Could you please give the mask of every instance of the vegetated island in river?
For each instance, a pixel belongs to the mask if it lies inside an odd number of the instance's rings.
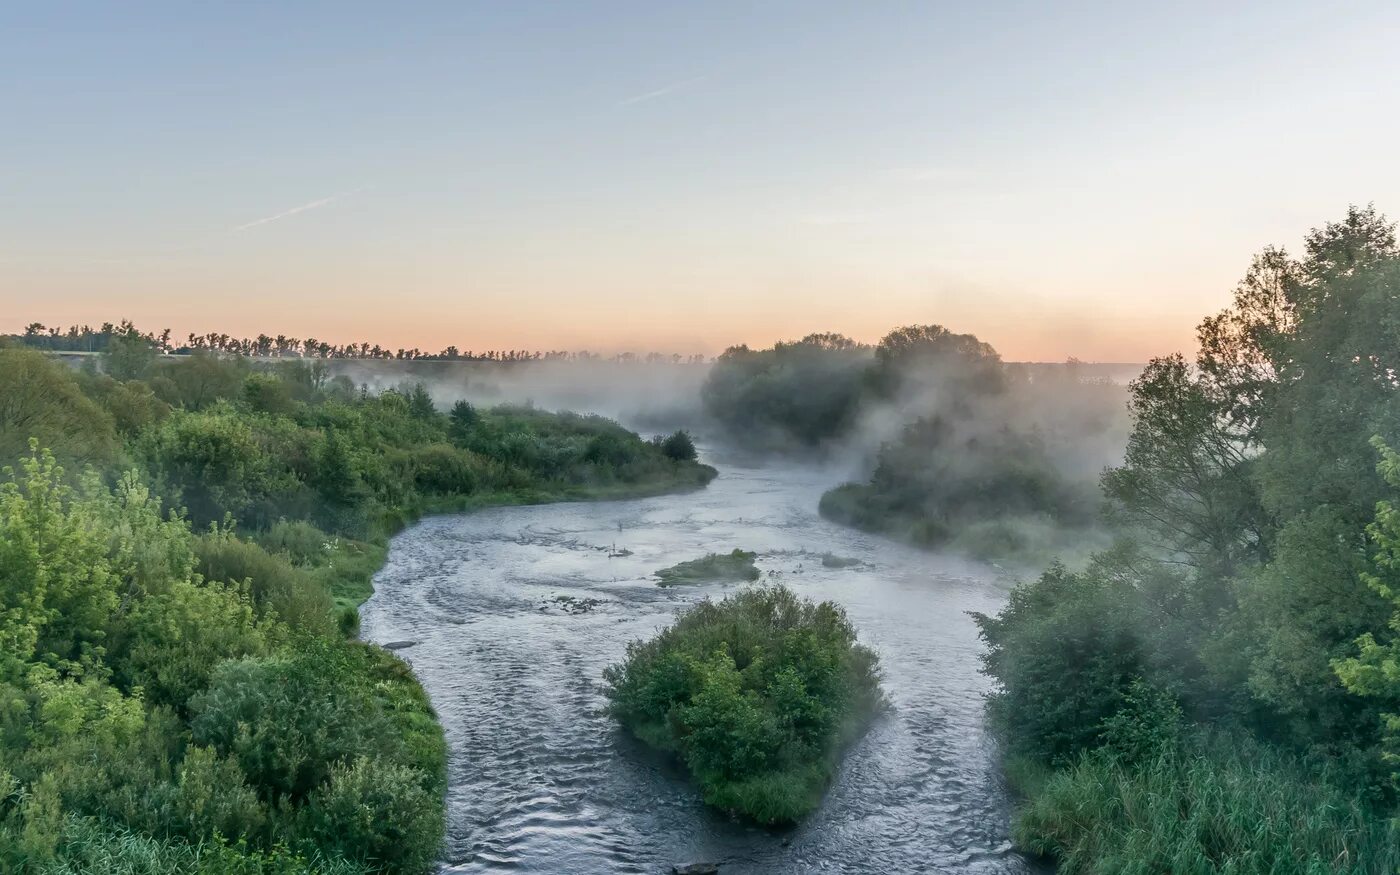
[[[701,601],[651,640],[630,643],[625,660],[604,671],[611,714],[642,742],[680,757],[700,787],[706,803],[764,825],[793,823],[818,806],[843,750],[860,735],[883,706],[877,655],[860,644],[842,608],[831,602],[812,603],[780,585],[747,588],[719,602]]]
[[[758,580],[760,573],[755,563],[757,553],[736,548],[729,554],[712,553],[700,558],[683,562],[657,571],[658,585],[664,586],[718,582],[740,582]]]
[[[358,604],[369,596],[390,535],[423,513],[500,504],[636,496],[704,486],[714,475],[684,435],[647,441],[606,419],[507,406],[483,411],[461,402],[444,414],[421,384],[374,394],[310,361],[261,362],[204,352],[176,360],[159,355],[153,338],[126,326],[110,334],[106,350],[79,369],[0,338],[0,469],[0,536],[0,693],[8,704],[0,781],[0,871],[175,871],[360,873],[429,871],[438,857],[444,826],[445,744],[429,700],[405,664],[389,651],[354,640]]]

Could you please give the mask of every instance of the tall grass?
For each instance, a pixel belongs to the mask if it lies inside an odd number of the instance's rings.
[[[191,844],[175,841],[166,841],[87,818],[73,817],[65,822],[56,860],[22,867],[22,871],[31,871],[48,875],[183,875],[190,872],[205,875],[360,875],[366,870],[343,860],[318,857],[309,859],[279,850],[268,853],[248,851],[222,842]]]
[[[1222,875],[1393,875],[1400,870],[1400,830],[1324,770],[1307,768],[1280,752],[1242,738],[1219,735],[1197,735],[1147,761],[1129,763],[1104,749],[1092,752],[1068,769],[1037,775],[1021,772],[1030,800],[1014,821],[1015,842],[1025,850],[1056,858],[1064,875],[1157,875],[1161,873],[1218,873]]]

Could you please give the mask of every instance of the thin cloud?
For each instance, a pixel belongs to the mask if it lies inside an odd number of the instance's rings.
[[[700,76],[674,83],[652,91],[632,96],[618,102],[618,107],[624,107],[656,99],[704,80],[706,76]]]
[[[359,189],[354,191],[342,193],[314,200],[273,215],[260,218],[232,228],[230,233],[238,233],[255,227],[273,222],[304,212],[316,209],[327,205],[341,198],[356,193]]]

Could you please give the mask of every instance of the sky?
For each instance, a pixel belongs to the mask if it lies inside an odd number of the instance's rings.
[[[1193,346],[1196,321],[1224,306],[1254,252],[1271,243],[1296,249],[1305,232],[1363,202],[1400,215],[1400,2],[808,2],[8,3],[0,14],[0,330],[132,319],[145,329],[295,336],[419,348],[621,350],[708,353],[832,330],[871,342],[899,324],[934,323],[978,335],[1013,360],[1133,361]]]

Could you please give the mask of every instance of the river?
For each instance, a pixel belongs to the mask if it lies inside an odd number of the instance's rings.
[[[1006,599],[1008,581],[989,567],[913,550],[826,522],[815,511],[820,493],[834,483],[830,472],[784,464],[753,465],[719,457],[720,476],[704,491],[636,500],[501,508],[426,519],[398,534],[363,611],[362,634],[370,642],[414,642],[399,650],[424,685],[444,725],[449,751],[448,823],[443,866],[445,872],[658,873],[681,861],[718,862],[722,873],[898,872],[1029,873],[1040,869],[1012,850],[1007,837],[1009,804],[982,716],[987,680],[978,673],[979,640],[968,611],[995,612]],[[795,829],[771,831],[738,824],[706,808],[680,769],[626,737],[603,712],[601,672],[623,655],[628,641],[650,636],[694,600],[723,596],[732,586],[657,587],[650,575],[661,566],[736,547],[758,551],[765,580],[782,581],[807,597],[843,604],[864,642],[880,653],[891,710],[851,749],[821,808]],[[863,561],[857,568],[825,569],[817,555],[828,552]]]

